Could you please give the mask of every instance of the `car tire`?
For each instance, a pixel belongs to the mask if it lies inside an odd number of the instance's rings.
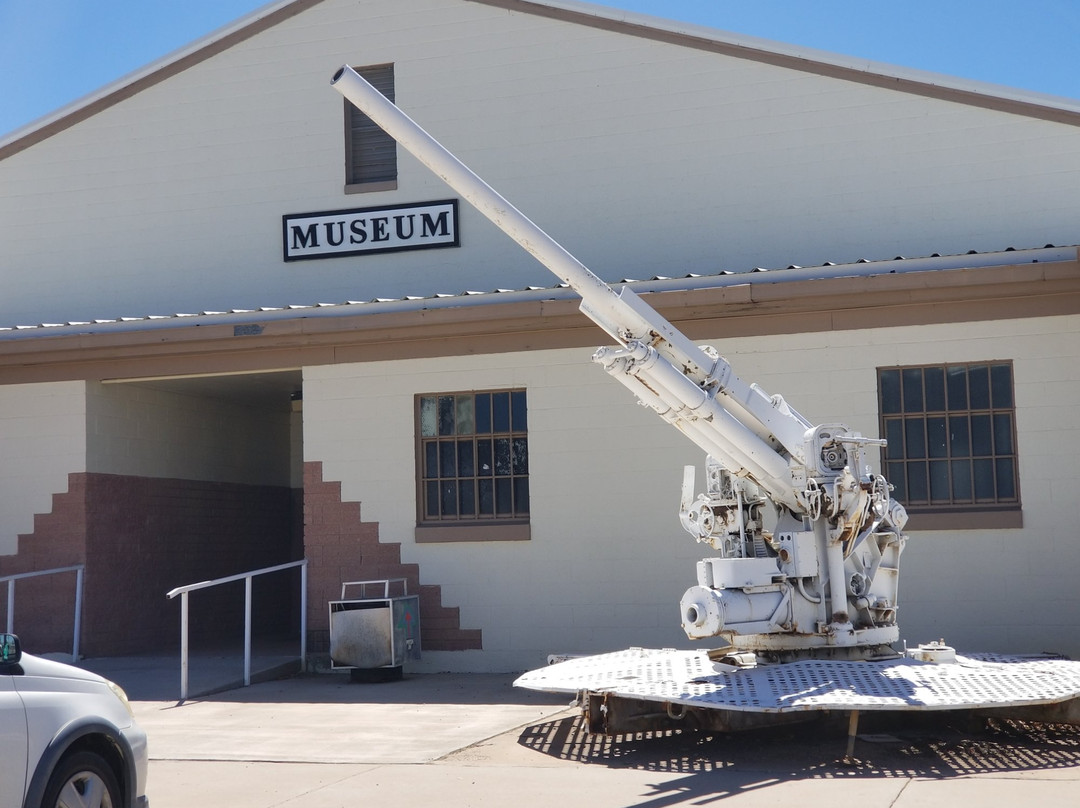
[[[65,757],[53,773],[46,788],[42,808],[122,808],[122,794],[115,775],[105,759],[93,752],[81,751]]]

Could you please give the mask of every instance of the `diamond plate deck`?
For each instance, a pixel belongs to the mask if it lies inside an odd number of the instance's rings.
[[[1049,704],[1080,697],[1080,662],[1041,656],[1007,656],[991,654],[958,655],[956,662],[938,663],[901,659],[874,662],[810,660],[742,669],[711,661],[705,651],[631,649],[607,654],[572,659],[523,674],[514,685],[540,691],[574,693],[585,691],[697,707],[770,713],[816,710],[944,710]]]

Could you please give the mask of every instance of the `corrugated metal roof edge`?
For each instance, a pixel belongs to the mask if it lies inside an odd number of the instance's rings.
[[[381,314],[403,311],[576,298],[578,293],[561,282],[551,287],[526,287],[522,289],[497,289],[485,292],[467,290],[459,293],[330,303],[298,304],[250,309],[95,319],[91,321],[0,327],[0,340],[43,338],[57,336],[86,335],[206,325],[244,325],[277,320]],[[676,278],[658,276],[648,279],[623,279],[612,286],[628,286],[638,293],[685,291],[751,284],[773,283],[920,272],[933,272],[990,267],[1073,261],[1080,259],[1080,246],[1046,246],[1041,248],[1015,249],[993,252],[971,251],[961,254],[906,258],[901,256],[887,260],[862,260],[852,263],[802,267],[794,265],[781,269],[755,268],[745,272],[726,272],[702,275],[692,274]]]

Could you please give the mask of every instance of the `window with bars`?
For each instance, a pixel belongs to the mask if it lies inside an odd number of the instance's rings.
[[[878,369],[879,409],[882,433],[889,443],[884,451],[883,466],[886,478],[894,487],[894,495],[911,513],[992,510],[1019,510],[1020,506],[1012,364],[1006,361]]]
[[[345,125],[346,191],[359,191],[391,190],[396,188],[397,174],[397,145],[395,140],[346,99],[345,104]],[[353,68],[365,79],[391,101],[395,101],[394,64],[383,65]]]
[[[419,525],[522,523],[529,520],[529,475],[526,395],[524,390],[428,394],[417,396],[419,488]]]

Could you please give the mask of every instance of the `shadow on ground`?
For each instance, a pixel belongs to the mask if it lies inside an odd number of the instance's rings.
[[[180,699],[181,687],[181,668],[179,655],[147,655],[143,656],[94,658],[79,660],[78,666],[103,676],[120,685],[132,701],[176,701]],[[244,659],[241,652],[202,652],[189,660],[189,698],[198,698],[244,687]],[[292,675],[300,667],[297,657],[272,652],[253,656],[250,679],[253,684]]]
[[[408,674],[396,681],[365,683],[352,682],[347,672],[298,675],[265,682],[256,689],[246,688],[215,694],[201,700],[226,703],[237,702],[348,704],[356,703],[400,705],[429,704],[470,705],[568,705],[569,696],[525,690],[513,686],[515,674],[482,674],[472,673]]]
[[[526,690],[512,686],[517,674],[407,674],[399,680],[367,683],[352,682],[348,670],[307,674],[296,673],[297,659],[274,649],[254,655],[252,661],[252,687],[242,686],[243,658],[241,654],[222,652],[204,652],[190,659],[189,701],[209,701],[225,703],[306,703],[343,704],[362,703],[403,705],[420,704],[487,705],[564,705],[569,703],[569,696]],[[123,687],[133,701],[166,702],[179,700],[180,661],[178,656],[143,656],[81,660],[80,666],[106,677]]]
[[[948,778],[990,773],[1003,774],[1080,767],[1080,727],[993,720],[978,723],[930,715],[905,716],[884,723],[858,736],[853,760],[845,760],[847,737],[835,727],[815,721],[783,728],[724,734],[693,731],[648,732],[609,737],[588,733],[578,715],[527,726],[517,738],[523,747],[564,761],[687,775],[687,779],[669,787],[685,789],[696,789],[694,777],[720,771],[754,773],[747,781],[803,780],[817,778]],[[716,780],[707,778],[700,781],[700,795],[715,794]]]

